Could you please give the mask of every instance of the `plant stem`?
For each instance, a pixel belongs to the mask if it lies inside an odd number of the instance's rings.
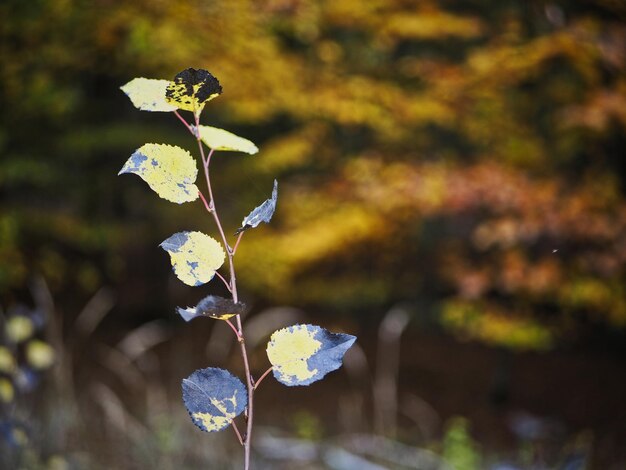
[[[269,373],[273,370],[273,366],[271,366],[263,373],[259,379],[255,382],[254,387],[255,391],[259,386],[260,384]]]
[[[201,191],[199,191],[199,196],[203,203],[205,207],[208,212],[212,212],[212,210],[210,206],[205,197]]]
[[[203,145],[198,132],[199,124],[199,114],[194,112],[196,132],[187,124],[187,128],[196,138],[203,164],[209,199],[208,203],[202,196],[206,209],[212,214],[215,221],[228,257],[230,272],[230,291],[234,302],[238,304],[238,295],[236,281],[236,275],[234,263],[234,256],[235,250],[231,248],[227,241],[220,219],[218,215],[212,189],[209,170],[210,161],[214,151],[212,148],[209,153],[205,158]],[[248,394],[247,421],[246,431],[242,441],[244,448],[244,470],[249,470],[250,464],[250,457],[253,417],[253,408],[254,388],[251,375],[241,319],[241,315],[236,315],[236,320],[239,342],[245,371]],[[235,246],[237,246],[241,238],[241,233]],[[182,121],[187,122],[179,116]]]
[[[216,274],[221,281],[222,279],[222,281],[229,292],[232,292],[231,289],[229,282],[217,271],[216,270]]]
[[[236,319],[238,328],[240,332],[240,344],[244,366],[246,373],[246,382],[248,393],[247,425],[244,446],[244,466],[245,470],[249,470],[250,460],[250,450],[252,433],[253,417],[253,407],[254,391],[247,354],[243,333],[242,324],[240,315],[236,315]],[[235,299],[236,293],[236,289],[234,289],[233,295],[233,299]]]
[[[194,136],[195,138],[195,134],[193,131],[191,127],[183,117],[179,114],[178,110],[175,110],[174,113],[177,117]]]
[[[235,334],[238,340],[238,342],[241,338],[240,334],[236,327],[233,325],[229,319],[226,319],[225,321],[233,331]]]
[[[244,442],[240,433],[234,421],[231,422],[231,423],[237,437],[239,441],[242,446],[244,445]]]
[[[244,232],[240,232],[238,236],[237,240],[232,250],[232,253],[234,257],[240,242],[243,236]]]
[[[207,210],[212,214],[217,226],[223,242],[229,261],[231,277],[231,288],[233,292],[233,300],[237,303],[235,289],[233,289],[234,281],[233,283],[234,275],[234,267],[232,259],[232,249],[228,243],[217,212],[210,181],[209,168],[210,161],[214,151],[211,149],[208,155],[205,159],[202,143],[198,137],[198,143],[204,165],[204,172],[207,183],[207,187],[209,195],[209,200]]]

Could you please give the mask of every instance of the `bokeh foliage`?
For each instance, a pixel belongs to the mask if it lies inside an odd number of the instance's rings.
[[[426,303],[452,329],[467,337],[522,348],[545,348],[588,323],[622,329],[626,324],[626,212],[623,149],[626,144],[626,7],[619,1],[602,0],[584,2],[348,0],[123,1],[7,1],[1,4],[0,45],[0,194],[0,289],[7,294],[19,289],[33,272],[43,272],[55,288],[92,290],[101,282],[116,282],[126,271],[120,255],[138,240],[156,240],[183,222],[200,218],[202,207],[171,208],[114,178],[121,162],[145,141],[184,143],[184,132],[171,116],[140,119],[117,87],[136,76],[170,79],[187,66],[207,68],[220,79],[225,95],[210,104],[204,123],[227,128],[257,143],[259,155],[230,157],[219,162],[225,188],[237,188],[237,198],[217,197],[233,228],[278,175],[283,195],[273,224],[242,243],[238,271],[250,298],[359,313],[375,312],[398,300]]]

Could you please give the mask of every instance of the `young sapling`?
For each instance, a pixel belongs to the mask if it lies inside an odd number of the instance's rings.
[[[137,174],[163,199],[180,204],[200,199],[204,207],[213,218],[219,234],[219,240],[198,231],[181,231],[169,237],[159,245],[169,254],[175,275],[188,286],[201,286],[218,277],[231,295],[231,299],[209,294],[194,307],[178,308],[178,313],[186,322],[202,317],[225,321],[234,333],[239,344],[245,375],[245,384],[227,370],[211,367],[197,370],[182,381],[183,400],[194,424],[205,432],[219,431],[231,426],[244,449],[244,469],[249,470],[254,412],[254,394],[263,380],[272,372],[276,380],[288,386],[304,386],[320,380],[328,373],[341,367],[343,356],[356,340],[353,335],[329,332],[321,327],[307,324],[294,325],[275,331],[271,336],[266,349],[270,367],[256,380],[251,373],[241,316],[245,308],[238,295],[234,258],[245,232],[271,220],[277,206],[278,182],[274,181],[271,197],[250,212],[234,234],[234,243],[229,243],[218,212],[211,184],[210,166],[212,157],[217,150],[255,154],[259,151],[252,142],[222,129],[200,124],[200,116],[206,104],[223,92],[219,80],[206,70],[189,68],[176,75],[173,81],[142,78],[137,78],[120,87],[137,109],[155,112],[172,112],[197,142],[201,166],[206,184],[206,194],[196,184],[198,172],[196,162],[189,152],[177,146],[149,143],[136,150],[127,161],[120,172]],[[241,431],[234,420],[244,413],[245,430]],[[192,112],[192,121],[188,123],[180,111]],[[228,275],[223,275],[218,270],[228,261]]]

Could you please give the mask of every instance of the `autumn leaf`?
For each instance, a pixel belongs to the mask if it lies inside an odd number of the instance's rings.
[[[175,76],[174,81],[167,86],[166,93],[166,99],[167,103],[174,105],[180,109],[190,111],[196,114],[200,113],[207,102],[218,96],[222,93],[222,88],[217,78],[207,71],[202,69],[198,69],[188,68]]]
[[[223,129],[202,125],[197,128],[201,139],[210,149],[224,151],[237,151],[255,155],[258,151],[257,146],[249,140],[236,135]]]
[[[201,232],[180,232],[173,235],[161,243],[161,247],[170,254],[172,266],[177,277],[186,284],[192,286],[198,286],[207,283],[214,277],[216,270],[221,267],[225,259],[225,254],[219,242],[213,238]]]
[[[172,82],[165,80],[141,78],[135,78],[121,87],[120,88],[130,99],[134,106],[140,110],[155,112],[170,112],[176,110],[177,106],[166,101],[166,89]]]
[[[241,303],[236,303],[232,300],[218,296],[210,295],[203,299],[194,307],[183,308],[179,307],[176,309],[183,319],[188,322],[194,318],[201,317],[209,317],[214,319],[225,320],[242,313],[245,309],[245,304]]]
[[[348,334],[332,333],[318,326],[305,324],[303,325],[295,325],[275,331],[272,335],[267,346],[267,355],[273,367],[274,377],[280,382],[289,386],[308,385],[323,378],[326,374],[341,367],[344,354],[352,345],[357,337]]]
[[[150,143],[144,145],[133,153],[118,174],[133,173],[139,176],[162,198],[179,204],[196,200],[199,194],[199,190],[195,183],[197,176],[197,167],[195,161],[189,152],[179,147],[165,144],[156,144]]]
[[[277,202],[278,190],[278,185],[277,180],[274,180],[274,184],[271,198],[264,201],[261,205],[257,207],[247,216],[242,220],[242,226],[234,234],[238,234],[248,229],[257,227],[262,222],[269,223],[275,211]]]
[[[182,381],[183,400],[186,407],[194,424],[202,430],[208,432],[220,431],[230,425],[234,418],[238,416],[247,407],[247,393],[244,384],[236,377],[226,370],[217,368],[207,368],[194,371],[191,375]]]

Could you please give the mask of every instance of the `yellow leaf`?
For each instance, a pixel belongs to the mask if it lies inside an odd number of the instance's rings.
[[[273,333],[267,346],[267,353],[269,360],[273,366],[274,377],[280,382],[288,386],[301,385],[307,385],[321,379],[328,373],[341,367],[343,355],[352,345],[357,338],[351,335],[331,333],[321,327],[312,325],[295,325],[278,330]]]
[[[238,151],[250,154],[256,154],[258,150],[257,146],[251,141],[219,128],[201,125],[198,129],[200,137],[205,144],[210,148],[214,150],[229,151]]]
[[[133,173],[139,176],[162,198],[179,204],[196,200],[199,193],[198,187],[194,184],[197,177],[197,167],[195,161],[189,152],[179,147],[163,144],[150,144],[144,145],[135,151],[118,174]]]
[[[177,277],[187,285],[196,286],[207,283],[214,277],[216,270],[221,267],[225,259],[225,253],[220,243],[211,237],[201,232],[180,232],[173,235],[159,245],[170,254],[172,266]]]
[[[171,82],[167,80],[163,80],[142,78],[135,78],[120,88],[130,99],[134,106],[139,109],[154,112],[170,112],[176,110],[176,106],[166,101],[166,89]]]

